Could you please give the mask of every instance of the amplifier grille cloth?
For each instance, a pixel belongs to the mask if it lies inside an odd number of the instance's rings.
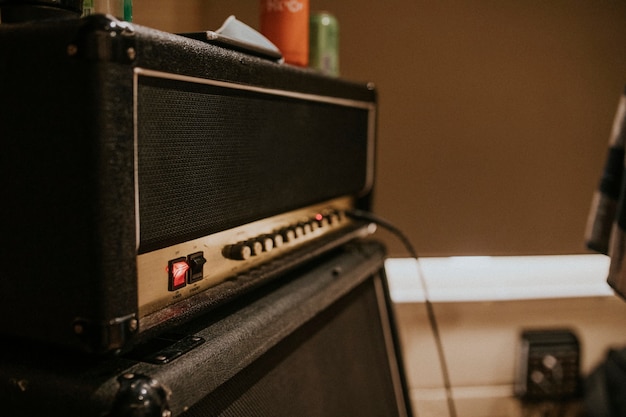
[[[365,187],[367,164],[368,110],[364,109],[176,80],[140,76],[137,89],[137,150],[140,229],[140,252],[145,252],[210,234],[307,205],[343,195],[356,195]]]

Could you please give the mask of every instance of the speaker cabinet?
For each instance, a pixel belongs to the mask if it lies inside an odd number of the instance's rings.
[[[161,336],[122,357],[96,363],[90,358],[83,363],[75,357],[34,354],[23,349],[0,361],[0,377],[3,409],[14,417],[41,414],[48,416],[173,416],[196,417],[223,416],[360,416],[411,416],[383,265],[385,249],[377,242],[353,242],[304,266],[236,303],[220,309],[210,320],[201,317],[177,329],[177,334]]]

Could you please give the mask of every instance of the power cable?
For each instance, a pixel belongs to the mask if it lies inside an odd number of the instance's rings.
[[[445,356],[441,337],[433,306],[429,296],[425,278],[417,252],[408,238],[401,230],[388,221],[370,212],[355,209],[347,212],[348,216],[373,223],[386,229],[396,236],[402,243],[411,256],[416,262],[419,280],[423,289],[428,320],[434,338],[441,369],[448,409],[449,417],[456,417],[457,415],[453,397],[447,362]]]

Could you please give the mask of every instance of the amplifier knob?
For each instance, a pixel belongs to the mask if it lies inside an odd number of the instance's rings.
[[[279,235],[282,237],[283,243],[289,242],[293,241],[296,237],[295,229],[291,228],[285,228],[281,230],[280,229]]]
[[[265,235],[259,238],[258,237],[259,244],[260,242],[262,246],[262,250],[267,252],[271,251],[274,247],[274,241],[271,236]]]
[[[255,256],[259,255],[263,252],[264,248],[264,246],[262,242],[258,240],[254,240],[249,244],[252,250],[252,255]]]
[[[274,247],[278,248],[284,245],[284,238],[282,234],[278,233],[273,236]]]
[[[330,223],[328,216],[323,216],[321,220],[319,221],[320,227],[327,227]]]
[[[252,248],[244,242],[241,242],[236,244],[225,247],[223,251],[223,255],[227,258],[235,260],[245,260],[249,259],[252,255]]]
[[[334,225],[336,225],[340,220],[340,216],[338,212],[337,211],[333,211],[328,214],[328,220],[329,224]]]
[[[305,231],[302,225],[298,225],[294,227],[295,238],[299,238],[303,236]]]

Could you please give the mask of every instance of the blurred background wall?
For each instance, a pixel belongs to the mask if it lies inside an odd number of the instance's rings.
[[[341,76],[360,81],[373,81],[379,89],[378,161],[374,210],[404,230],[422,256],[470,255],[512,255],[585,253],[583,234],[591,198],[601,173],[616,105],[626,83],[626,1],[555,0],[551,1],[483,0],[387,0],[311,0],[311,10],[328,10],[338,18],[340,26]],[[170,32],[217,29],[230,14],[258,29],[259,25],[259,1],[249,0],[134,0],[134,22]],[[406,255],[396,238],[382,233],[392,256]]]

